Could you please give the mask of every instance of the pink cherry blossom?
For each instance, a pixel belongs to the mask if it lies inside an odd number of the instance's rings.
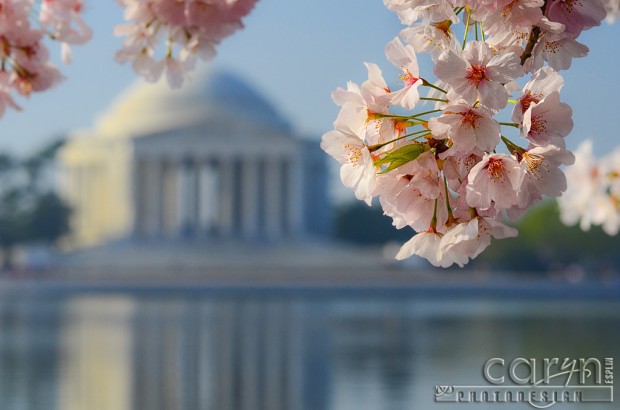
[[[391,217],[395,228],[411,227],[419,233],[401,247],[397,260],[418,254],[437,267],[463,266],[486,249],[493,240],[516,236],[517,231],[501,222],[504,217],[516,218],[545,197],[576,196],[561,167],[573,163],[573,154],[565,149],[565,138],[573,127],[571,108],[559,99],[564,80],[556,71],[569,68],[573,58],[585,56],[588,48],[577,41],[581,31],[600,23],[602,6],[609,8],[609,0],[593,0],[593,4],[584,5],[580,0],[449,0],[385,0],[386,6],[397,13],[406,28],[393,40],[386,46],[386,56],[401,71],[402,88],[389,90],[378,66],[367,64],[370,78],[360,87],[353,83],[334,92],[334,99],[342,108],[332,132],[323,136],[324,149],[344,163],[353,156],[364,171],[343,170],[345,184],[355,190],[358,197],[367,201],[377,195],[385,215]],[[598,188],[587,189],[579,208],[570,211],[571,218],[589,224],[601,224],[609,234],[620,230],[620,150],[618,155],[596,167],[584,178]],[[430,54],[438,80],[420,72],[416,52]],[[511,141],[505,127],[518,128],[527,146]],[[500,120],[509,101],[514,104],[511,123]],[[454,33],[462,29],[465,34],[462,44]],[[420,86],[429,88],[426,97],[420,97]],[[434,108],[419,109],[430,100]],[[342,148],[346,142],[356,149]]]
[[[572,113],[572,109],[567,104],[560,102],[559,92],[553,92],[538,103],[532,102],[523,115],[522,135],[535,145],[543,146],[551,144],[563,148],[565,147],[564,137],[568,135],[573,128]]]
[[[543,15],[541,8],[544,4],[544,0],[509,0],[494,3],[500,3],[493,6],[493,10],[486,15],[484,19],[484,28],[487,33],[491,35],[500,35],[507,32],[517,30],[521,27],[530,27],[535,25],[542,19]]]
[[[602,20],[606,18],[607,12],[602,1],[598,0],[548,0],[546,8],[546,14],[551,21],[557,22],[563,24],[566,32],[575,35],[579,35],[583,30],[600,25]]]
[[[445,254],[462,268],[470,259],[474,259],[489,246],[491,242],[491,238],[502,239],[518,236],[517,230],[501,223],[492,218],[480,217],[476,217],[467,222],[459,224],[448,231],[441,239],[439,257],[440,261]]]
[[[462,54],[449,50],[439,56],[435,68],[436,75],[450,86],[448,93],[448,99],[454,101],[460,98],[472,105],[479,99],[480,104],[492,110],[499,110],[506,106],[509,95],[505,85],[519,77],[523,74],[523,70],[519,63],[519,56],[515,53],[503,54],[495,56],[487,43],[474,41],[467,44]]]
[[[534,73],[531,79],[523,88],[522,95],[519,99],[513,111],[512,118],[514,122],[519,123],[523,121],[523,115],[530,107],[532,103],[539,103],[548,96],[555,92],[559,93],[564,83],[563,78],[554,70],[551,67],[545,66]]]
[[[390,114],[386,98],[389,94],[389,89],[378,66],[371,63],[365,63],[368,70],[368,79],[360,86],[349,81],[346,90],[339,88],[331,94],[335,103],[343,107],[351,118],[349,122],[356,134],[360,135],[364,134],[369,144],[381,143],[394,138],[399,131],[395,126],[394,121],[389,118],[381,116]]]
[[[556,23],[550,23],[542,32],[539,40],[533,48],[532,56],[527,62],[525,66],[529,71],[534,71],[542,67],[546,61],[550,66],[557,71],[569,69],[573,59],[587,56],[589,48],[576,40],[576,35],[564,31],[563,25]]]
[[[567,169],[566,173],[568,188],[562,197],[558,198],[561,221],[567,225],[574,225],[578,223],[582,230],[589,230],[592,225],[600,225],[608,235],[617,235],[620,230],[620,150],[616,149],[600,159],[596,158],[592,152],[592,144],[591,140],[585,140],[575,152],[575,164]]]
[[[603,0],[604,5],[607,13],[606,19],[608,23],[612,24],[617,20],[620,15],[620,0]]]
[[[393,218],[395,227],[400,228],[408,225],[417,231],[424,230],[430,225],[434,215],[437,219],[436,229],[442,230],[448,217],[445,205],[446,198],[437,162],[431,152],[426,152],[417,159],[393,171],[381,178],[391,178],[396,180],[386,185],[388,189],[380,189],[376,191],[380,196],[381,203],[389,204],[384,209],[385,214]],[[385,179],[381,179],[377,182],[385,183]],[[436,207],[435,202],[442,205]]]
[[[412,109],[418,102],[420,98],[417,88],[423,83],[419,76],[419,69],[416,56],[415,51],[410,45],[404,46],[398,38],[394,38],[387,46],[385,51],[388,59],[394,65],[402,70],[400,77],[404,84],[402,89],[391,93],[387,96],[392,105],[400,105],[407,109]]]
[[[417,255],[428,260],[433,265],[437,267],[442,266],[441,260],[439,256],[439,249],[442,237],[437,233],[430,230],[421,232],[414,236],[407,242],[403,245],[396,256],[396,260],[402,260],[410,257],[413,255]]]
[[[517,203],[517,192],[523,179],[523,173],[516,159],[511,156],[503,154],[486,154],[480,163],[473,167],[469,175],[467,189],[467,203],[472,207],[486,209],[490,207],[493,201],[496,208],[501,209],[508,209]]]
[[[452,143],[451,149],[446,152],[468,153],[476,149],[480,151],[491,151],[496,147],[500,140],[500,124],[492,118],[489,112],[482,108],[473,108],[468,105],[462,104],[456,104],[445,107],[445,113],[441,116],[430,119],[428,123],[429,128],[434,138],[439,139],[449,138]]]
[[[451,22],[448,20],[439,22],[430,24],[431,25],[419,23],[404,29],[400,32],[400,37],[414,48],[418,52],[430,53],[436,56],[445,51],[450,49],[457,50],[459,46],[458,41],[454,32],[451,28]]]
[[[383,0],[387,8],[397,13],[402,23],[408,25],[413,23],[421,19],[426,22],[430,21],[434,22],[439,21],[449,20],[454,23],[458,23],[458,18],[455,14],[453,9],[454,5],[450,1],[440,0]]]
[[[519,197],[518,206],[522,208],[528,207],[533,204],[533,198],[539,200],[542,194],[551,197],[559,197],[567,188],[566,178],[560,167],[562,165],[572,165],[574,162],[574,155],[568,151],[552,145],[542,147],[533,147],[521,154],[521,159],[520,164],[524,175],[524,179],[519,189],[518,196]]]
[[[376,172],[372,157],[367,147],[359,137],[341,130],[336,129],[328,132],[322,136],[321,148],[334,158],[342,165],[340,171],[341,180],[346,187],[353,189],[357,198],[364,201],[370,205],[375,187]]]
[[[117,54],[117,60],[122,63],[131,62],[136,71],[150,81],[156,81],[162,73],[166,73],[169,84],[174,87],[180,87],[187,72],[192,70],[197,58],[210,61],[215,55],[215,46],[224,39],[243,27],[242,20],[253,8],[256,0],[186,0],[180,1],[158,0],[117,0],[125,9],[124,15],[129,24],[119,26],[114,32],[125,37],[122,47]]]

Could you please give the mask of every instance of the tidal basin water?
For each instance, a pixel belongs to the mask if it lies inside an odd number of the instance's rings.
[[[0,289],[0,410],[185,410],[202,409],[225,410],[321,410],[502,409],[534,408],[524,403],[502,404],[435,403],[435,385],[484,385],[482,366],[490,357],[504,358],[507,363],[516,358],[620,358],[620,296],[616,290],[590,294],[574,291],[569,294],[536,292],[524,295],[519,291],[471,291],[386,289],[378,290],[272,289],[215,291],[207,287],[168,288],[88,288],[36,285],[31,290]],[[618,409],[620,399],[616,394],[615,403],[555,404],[551,409]]]

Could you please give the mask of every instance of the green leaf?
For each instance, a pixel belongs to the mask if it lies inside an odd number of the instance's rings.
[[[387,164],[389,164],[388,168],[380,173],[383,174],[391,171],[405,164],[414,160],[426,150],[423,144],[414,143],[403,146],[389,153],[381,159],[375,162],[375,166],[381,166]]]

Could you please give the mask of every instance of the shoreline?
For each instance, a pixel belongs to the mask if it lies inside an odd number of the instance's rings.
[[[448,273],[387,271],[382,273],[358,272],[345,274],[341,272],[297,272],[289,274],[282,272],[259,273],[255,272],[227,272],[157,275],[149,274],[137,275],[107,274],[85,276],[67,275],[49,273],[45,276],[25,278],[0,278],[0,295],[56,295],[121,293],[139,295],[165,295],[239,297],[309,297],[313,298],[354,297],[441,299],[469,299],[473,298],[506,300],[539,299],[620,300],[620,281],[584,281],[576,283],[553,279],[502,275],[476,276],[469,272]]]

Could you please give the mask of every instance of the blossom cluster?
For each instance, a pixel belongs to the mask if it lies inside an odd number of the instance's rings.
[[[607,20],[610,24],[611,23],[615,22],[620,16],[620,0],[604,0],[605,6],[607,13]]]
[[[589,230],[592,225],[600,225],[608,235],[617,235],[620,230],[620,147],[600,159],[596,158],[592,152],[592,142],[588,140],[581,144],[575,152],[575,164],[566,170],[566,176],[568,180],[568,188],[562,197],[558,199],[561,221],[567,225],[574,225],[579,223],[581,230]]]
[[[4,114],[6,108],[21,109],[14,99],[14,95],[28,96],[33,92],[46,91],[63,79],[58,69],[50,60],[50,53],[44,41],[47,38],[61,43],[62,57],[63,62],[68,63],[71,58],[70,45],[86,43],[91,37],[91,31],[81,18],[82,0],[42,0],[39,5],[35,0],[0,0],[0,117]]]
[[[223,39],[243,27],[241,20],[252,10],[256,0],[117,0],[125,8],[124,17],[130,23],[118,25],[115,29],[115,35],[126,37],[122,46],[115,58],[120,62],[131,62],[135,71],[149,81],[157,81],[165,71],[170,86],[177,88],[181,86],[188,70],[192,69],[197,59],[210,60],[215,56],[215,48]]]
[[[518,0],[385,0],[386,6],[397,14],[406,28],[386,46],[386,58],[400,71],[398,87],[389,87],[378,65],[366,63],[369,78],[360,85],[350,82],[346,89],[338,88],[331,97],[341,108],[333,129],[323,136],[321,147],[341,164],[340,174],[343,184],[353,190],[357,198],[370,204],[375,196],[396,228],[412,227],[418,233],[400,249],[396,259],[404,259],[414,254],[426,258],[435,266],[465,265],[488,247],[492,240],[517,236],[517,231],[503,223],[504,218],[517,218],[544,196],[559,197],[568,187],[561,166],[574,163],[574,155],[567,150],[564,139],[572,129],[572,109],[559,98],[564,79],[557,72],[569,68],[573,58],[586,56],[588,48],[577,41],[581,32],[597,25],[607,16],[606,1]],[[429,54],[434,64],[434,80],[419,71],[417,53]],[[434,107],[418,108],[425,103],[433,103]],[[428,89],[426,96],[421,96],[421,89]]]

